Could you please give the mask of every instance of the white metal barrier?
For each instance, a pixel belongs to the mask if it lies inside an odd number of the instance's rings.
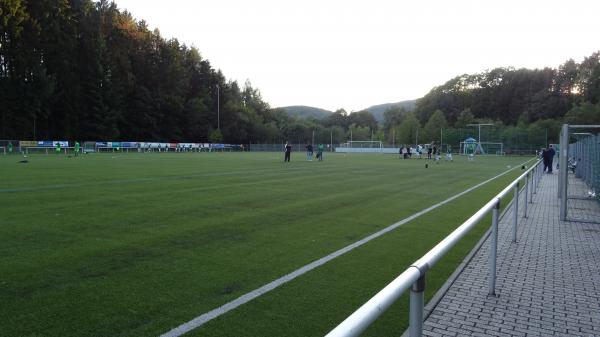
[[[326,337],[349,337],[358,336],[392,305],[406,290],[410,288],[409,337],[422,337],[424,305],[425,278],[427,271],[431,268],[461,239],[491,211],[492,215],[492,224],[490,236],[490,245],[488,287],[489,294],[495,296],[497,248],[500,201],[514,189],[515,197],[513,204],[515,216],[513,220],[513,241],[517,240],[516,234],[518,223],[519,186],[521,181],[525,180],[523,204],[524,208],[524,217],[527,217],[527,204],[532,202],[532,196],[535,192],[542,174],[540,166],[541,161],[539,159],[532,167],[528,169],[455,230],[428,252],[414,263],[383,289],[331,331]]]

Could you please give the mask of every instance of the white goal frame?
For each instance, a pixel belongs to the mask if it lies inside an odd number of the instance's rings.
[[[346,143],[342,143],[336,150],[336,152],[353,153],[384,153],[383,142],[381,141],[349,141]],[[369,144],[369,146],[364,146],[364,144]],[[377,146],[371,146],[375,144]]]
[[[476,155],[496,155],[503,156],[504,154],[503,147],[503,143],[501,142],[474,142],[476,143],[471,143],[476,146],[475,150],[473,154]],[[486,152],[484,146],[486,145],[495,145],[500,147],[500,152],[496,151],[496,153],[495,154],[491,154]],[[460,144],[460,149],[459,153],[462,155],[469,155],[466,148],[465,143],[467,142],[461,141]]]

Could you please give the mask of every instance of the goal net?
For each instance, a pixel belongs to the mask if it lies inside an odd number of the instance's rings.
[[[376,149],[380,149],[384,146],[383,145],[381,141],[349,141],[349,142],[341,144],[340,145],[341,147],[350,148],[357,148]]]
[[[336,148],[336,152],[340,152],[349,153],[353,152],[366,153],[383,153],[383,143],[380,141],[351,141],[341,144]]]
[[[462,141],[464,142],[460,142],[460,153],[464,155],[472,155],[470,154],[477,155],[504,155],[503,143],[499,142],[468,142]]]

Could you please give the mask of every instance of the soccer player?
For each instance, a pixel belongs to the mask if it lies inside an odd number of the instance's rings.
[[[78,156],[80,149],[80,145],[77,140],[75,143],[75,156]]]
[[[288,142],[286,142],[285,147],[285,153],[284,162],[290,162],[290,158],[292,147]]]
[[[446,158],[445,158],[447,162],[448,160],[452,162],[453,160],[452,154],[451,147],[452,146],[448,145],[447,148]]]
[[[11,155],[13,151],[13,146],[11,142],[9,142],[8,145],[8,154]]]
[[[324,148],[323,144],[318,144],[318,148],[317,157],[318,161],[323,161],[323,152]]]
[[[57,155],[60,154],[61,146],[60,142],[56,142],[55,147],[55,151]]]
[[[309,145],[306,145],[307,156],[307,160],[310,161],[312,161],[313,152],[313,148],[312,144],[307,144]]]

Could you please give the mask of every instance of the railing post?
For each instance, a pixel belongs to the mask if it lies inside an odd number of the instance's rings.
[[[530,183],[531,187],[531,192],[529,194],[529,203],[533,204],[533,199],[534,185],[533,187],[534,179],[533,172],[529,172],[528,175],[528,180],[530,175],[531,175]]]
[[[496,272],[497,247],[498,235],[498,216],[500,204],[500,199],[498,199],[496,204],[492,210],[492,226],[490,239],[489,272],[489,295],[495,296]]]
[[[536,181],[535,176],[536,178],[536,168],[538,167],[534,167],[531,171],[532,185],[532,194],[536,194],[536,186],[535,188]]]
[[[423,273],[418,280],[412,285],[410,292],[410,301],[409,324],[409,337],[421,337],[423,329],[424,303],[425,277]]]
[[[528,203],[529,185],[529,176],[527,173],[526,178],[525,187],[524,206],[524,212],[523,217],[526,218],[527,218]]]
[[[514,214],[513,219],[513,227],[512,238],[512,242],[517,242],[517,232],[518,218],[519,188],[519,183],[518,181],[514,188],[514,193],[513,210]]]

